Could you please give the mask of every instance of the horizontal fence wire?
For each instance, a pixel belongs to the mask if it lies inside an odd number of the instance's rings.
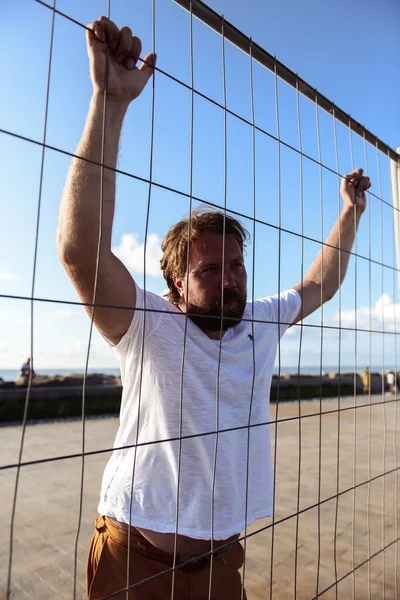
[[[317,104],[329,114],[335,114],[336,119],[361,136],[365,135],[366,140],[372,144],[377,146],[380,151],[389,156],[392,160],[399,161],[399,156],[395,151],[369,131],[352,117],[346,113],[287,67],[270,54],[230,23],[224,20],[224,37],[248,55],[251,51],[253,59],[258,62],[272,72],[276,69],[277,76],[294,88],[298,87],[299,91],[312,102]],[[221,35],[222,21],[220,15],[200,0],[173,0],[187,10],[191,9],[194,16]]]
[[[381,334],[387,336],[397,336],[400,334],[396,331],[352,327],[348,326],[338,326],[326,324],[300,323],[293,324],[286,321],[272,321],[265,319],[253,319],[243,317],[242,322],[266,324],[290,325],[294,329],[299,329],[303,328],[336,331],[371,333]],[[132,306],[124,306],[111,304],[89,303],[59,300],[53,299],[7,294],[0,294],[0,298],[20,300],[32,300],[36,302],[85,307],[110,308],[122,310],[132,310]],[[171,312],[160,309],[151,309],[135,307],[135,311],[144,313],[147,312],[158,314],[171,315]],[[201,317],[201,313],[189,312],[187,316],[196,317]],[[217,319],[220,317],[210,316],[213,319]],[[185,313],[181,316],[185,319]]]
[[[55,146],[47,144],[2,128],[0,128],[0,133],[40,146],[47,148],[54,151],[98,166],[105,169],[131,178],[144,183],[150,183],[156,187],[175,193],[178,195],[189,198],[189,194],[183,191],[155,181],[149,179],[130,172],[111,167],[106,164],[80,156]],[[302,156],[331,173],[340,177],[344,176],[325,164],[318,163],[318,160],[302,152]],[[396,212],[400,212],[400,208],[395,207],[390,203],[372,192],[370,192],[370,196],[391,208]],[[211,207],[220,208],[220,205],[203,198],[193,195],[192,199],[210,206]],[[226,108],[226,112],[251,126],[251,123],[239,115]],[[272,134],[255,125],[255,129],[278,142],[279,140]],[[293,151],[299,154],[299,150],[283,140],[280,140],[280,144]],[[244,218],[252,218],[251,216],[237,211],[230,208],[228,212]],[[276,225],[263,221],[257,218],[256,222],[262,224],[278,229]],[[298,233],[290,230],[286,230],[282,227],[283,232],[291,233],[300,237]],[[197,93],[213,103],[211,99],[193,90],[195,94]],[[400,163],[400,157],[396,160]],[[218,106],[223,109],[223,106]]]
[[[373,597],[371,561],[380,556],[382,577],[382,594],[385,599],[387,551],[394,546],[395,554],[394,589],[397,596],[399,530],[397,506],[399,473],[396,426],[393,436],[395,467],[387,469],[388,432],[387,409],[394,405],[397,425],[399,399],[396,386],[394,399],[385,397],[384,373],[392,335],[394,340],[395,370],[397,374],[397,344],[396,307],[393,303],[394,331],[386,327],[383,303],[381,309],[382,329],[372,327],[372,264],[381,268],[381,296],[385,293],[384,268],[392,275],[394,289],[400,268],[396,265],[394,243],[392,250],[392,264],[385,264],[384,246],[383,207],[388,206],[396,219],[400,208],[385,199],[381,183],[380,154],[400,165],[399,154],[292,71],[200,0],[173,0],[190,15],[190,85],[156,66],[152,84],[152,102],[149,177],[143,177],[105,164],[107,88],[104,101],[101,161],[91,160],[47,143],[46,136],[55,14],[84,29],[88,27],[53,5],[43,0],[32,0],[52,12],[52,23],[43,139],[39,141],[1,127],[0,133],[40,147],[42,152],[32,285],[31,296],[0,293],[0,299],[29,301],[31,305],[31,349],[32,363],[35,352],[33,341],[33,308],[36,302],[92,308],[82,392],[81,452],[30,460],[23,459],[24,441],[32,395],[32,374],[27,388],[18,461],[0,466],[0,472],[17,469],[11,521],[7,598],[11,595],[15,519],[21,468],[81,459],[79,506],[74,552],[73,599],[77,598],[78,558],[83,512],[86,458],[121,451],[134,451],[129,506],[129,527],[131,522],[137,451],[141,448],[178,442],[178,466],[173,567],[137,583],[132,583],[132,569],[129,537],[125,588],[105,597],[110,599],[124,591],[128,600],[130,591],[162,575],[172,573],[171,600],[175,598],[175,573],[196,560],[209,557],[210,561],[208,597],[211,600],[215,550],[214,545],[215,495],[219,438],[224,432],[247,431],[245,522],[244,534],[238,537],[245,547],[241,594],[243,600],[250,570],[246,570],[247,542],[257,534],[269,531],[271,540],[269,564],[262,565],[269,574],[269,599],[274,598],[277,574],[275,554],[281,525],[295,519],[293,599],[300,593],[300,533],[301,517],[317,509],[317,553],[315,585],[312,600],[316,600],[334,588],[337,599],[340,584],[351,577],[352,599],[356,598],[356,574],[362,567],[368,566],[368,600]],[[219,400],[221,387],[222,314],[214,318],[221,320],[216,396],[215,430],[185,435],[183,429],[184,374],[188,318],[200,316],[186,308],[185,323],[179,394],[180,409],[179,436],[139,443],[139,431],[142,383],[140,387],[135,443],[87,451],[86,444],[86,391],[95,311],[101,307],[132,311],[132,307],[96,302],[102,238],[102,214],[104,199],[104,175],[106,170],[148,184],[147,208],[144,241],[144,307],[136,309],[143,317],[141,380],[143,373],[146,316],[150,313],[171,314],[167,311],[146,308],[146,262],[152,189],[157,188],[175,193],[188,201],[190,216],[194,201],[224,213],[224,234],[227,214],[252,221],[252,298],[255,298],[256,225],[262,225],[278,232],[278,298],[281,292],[282,234],[290,234],[301,241],[301,282],[304,276],[305,241],[317,243],[322,252],[321,277],[324,271],[324,254],[330,249],[339,250],[339,281],[342,252],[354,260],[354,327],[342,325],[342,294],[339,288],[338,326],[324,322],[324,308],[318,324],[299,321],[291,331],[299,332],[298,373],[302,370],[303,339],[307,332],[319,330],[319,386],[318,409],[308,414],[302,411],[301,376],[296,380],[298,416],[280,416],[282,365],[281,342],[278,338],[278,373],[276,380],[275,418],[251,424],[256,368],[254,325],[261,324],[291,325],[281,319],[279,301],[277,320],[271,321],[254,318],[254,302],[251,318],[242,318],[252,324],[252,385],[247,425],[221,428]],[[35,297],[35,280],[45,151],[49,150],[98,166],[101,173],[99,205],[99,231],[93,301],[89,303]],[[343,123],[349,134],[351,163],[354,170],[353,135],[362,138],[366,176],[368,174],[367,143],[376,150],[379,193],[368,192],[368,257],[358,252],[357,241],[349,251],[337,246],[327,243],[324,238],[323,176],[325,172],[338,177],[338,211],[340,215],[340,170],[336,123]],[[211,520],[211,551],[179,563],[177,550],[182,448],[183,441],[209,436],[215,439],[213,458]],[[155,123],[155,81],[158,76],[166,77],[191,93],[189,193],[155,181],[153,174],[153,143]],[[223,110],[224,122],[224,198],[221,204],[193,195],[193,177],[194,103],[196,96]],[[248,499],[251,432],[274,426],[274,489],[272,522],[248,531]],[[227,207],[228,166],[227,116],[233,117],[250,128],[252,136],[252,204],[248,214]],[[220,35],[222,46],[223,103],[219,102],[195,88],[193,56],[193,17]],[[256,216],[256,132],[277,143],[278,164],[277,183],[278,224],[271,223]],[[279,441],[278,430],[283,423],[298,423],[296,509],[283,517],[277,512],[277,498]],[[247,119],[227,106],[225,43],[230,42],[249,57],[251,118]],[[300,233],[282,225],[281,186],[281,148],[286,148],[298,156],[300,168]],[[360,400],[357,384],[359,332],[369,335],[369,364],[372,364],[372,334],[381,334],[382,353],[381,368],[382,385],[378,400],[372,399],[369,387],[367,402]],[[253,83],[253,65],[256,61],[274,75],[277,135],[273,135],[255,122]],[[301,509],[301,487],[303,479],[305,434],[302,426],[311,418],[318,419],[318,436],[317,501]],[[303,162],[306,158],[319,169],[320,239],[306,235],[304,229]],[[323,410],[323,376],[324,332],[338,332],[338,409]],[[323,498],[322,490],[323,460],[323,417],[337,416],[335,493]],[[284,81],[295,91],[297,104],[298,148],[283,140],[280,133],[280,103],[278,95],[278,80]],[[340,502],[346,494],[352,494],[351,521],[351,569],[340,575],[337,543]],[[334,580],[331,584],[322,583],[322,510],[330,501],[335,505],[333,550]],[[347,407],[341,395],[341,366],[342,336],[345,332],[354,334],[354,366],[353,403]],[[315,105],[318,159],[303,152],[299,98],[301,94]],[[341,472],[340,462],[344,453],[341,440],[342,414],[353,416],[352,484],[340,490]],[[359,560],[356,555],[357,495],[364,487],[367,491],[367,558]],[[361,481],[357,480],[359,434],[357,416],[360,409],[368,409],[368,476]],[[321,110],[332,116],[334,129],[335,169],[324,163],[321,147],[319,116]],[[380,407],[382,411],[383,440],[381,473],[372,476],[372,407]],[[371,484],[381,482],[381,547],[373,553],[371,541]],[[359,295],[358,283],[361,260],[368,264],[369,327],[365,328],[358,325],[357,314]],[[380,260],[371,256],[371,228],[378,225],[371,222],[371,200],[379,202]],[[387,496],[387,476],[396,477],[394,489],[394,539],[387,540],[386,511],[390,501]],[[152,0],[152,52],[156,46],[155,23],[156,0]],[[108,0],[108,18],[111,13],[111,0]],[[188,224],[189,246],[191,230],[189,217]],[[106,65],[106,83],[109,56],[107,52]],[[187,252],[187,273],[191,254]],[[225,248],[221,259],[225,267]],[[323,290],[321,285],[321,306],[323,302]],[[221,546],[227,549],[234,542]]]
[[[252,58],[273,72],[276,64],[277,76],[294,88],[298,87],[299,91],[313,103],[317,101],[320,107],[330,114],[334,114],[336,119],[352,129],[361,136],[365,135],[367,141],[377,146],[379,150],[390,157],[393,161],[399,162],[399,156],[396,151],[382,141],[315,89],[271,55],[255,43],[241,32],[200,0],[173,0],[214,30],[221,34],[222,30],[222,20],[224,24],[224,38],[229,41],[249,55],[252,47]],[[164,75],[223,109],[222,105],[169,73],[155,66],[155,71]],[[88,29],[85,25],[64,12],[41,0],[32,0],[57,14],[83,28]],[[251,122],[225,107],[226,112],[236,117],[251,126]],[[255,129],[274,138],[271,134],[254,125]],[[287,145],[283,140],[282,144]]]
[[[215,435],[217,432],[224,433],[236,431],[247,430],[249,425],[240,426],[225,428],[220,428],[214,431],[209,431],[199,434],[190,434],[179,437],[171,437],[163,439],[135,444],[126,444],[122,446],[108,447],[93,451],[86,451],[84,456],[92,456],[98,454],[110,453],[114,450],[123,450],[138,447],[142,447],[182,440],[188,440],[200,437]],[[81,457],[83,453],[71,453],[65,455],[27,461],[21,461],[21,463],[11,463],[7,465],[1,465],[0,470],[14,469],[19,466],[24,467],[70,459]],[[322,415],[326,416],[343,413],[373,406],[378,406],[396,404],[400,400],[396,399],[386,399],[383,401],[375,401],[371,403],[358,404],[357,407],[351,406],[338,409],[325,410]],[[294,421],[308,419],[321,416],[319,410],[318,412],[289,417],[283,417],[273,419],[255,424],[251,424],[250,428],[255,429],[269,425],[275,425],[281,423],[288,423]]]

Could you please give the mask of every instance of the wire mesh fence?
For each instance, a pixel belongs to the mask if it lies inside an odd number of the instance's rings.
[[[218,469],[228,436],[239,436],[245,453],[244,496],[235,498],[243,509],[240,539],[244,551],[241,591],[242,598],[397,598],[399,586],[398,437],[398,326],[396,232],[398,220],[398,154],[199,0],[145,1],[140,11],[117,0],[80,5],[66,1],[26,0],[20,28],[36,30],[29,67],[21,61],[20,72],[31,85],[31,97],[4,105],[1,150],[7,192],[14,200],[2,252],[2,289],[0,300],[7,323],[2,324],[7,352],[15,356],[23,345],[33,360],[19,424],[2,429],[2,459],[0,467],[5,493],[2,509],[5,557],[1,571],[5,597],[84,598],[85,563],[97,507],[102,471],[112,454],[130,457],[129,524],[135,525],[136,479],[153,448],[168,447],[175,477],[175,516],[163,531],[174,535],[172,564],[163,570],[171,575],[165,597],[180,599],[176,578],[193,559],[178,552],[178,534],[184,534],[186,458],[192,443],[200,440],[209,477],[209,553],[209,576],[206,597],[211,598],[218,524],[225,507],[219,505]],[[183,312],[184,325],[180,339],[171,340],[180,353],[174,427],[149,439],[143,433],[147,405],[142,403],[146,332],[156,311],[150,294],[166,294],[159,267],[161,237],[172,224],[201,206],[239,219],[251,234],[245,257],[250,300],[282,293],[301,281],[318,253],[322,249],[321,275],[323,279],[328,234],[343,210],[340,189],[342,176],[360,166],[373,182],[354,242],[345,280],[333,298],[279,337],[269,406],[269,389],[259,398],[260,361],[254,341],[260,328],[274,324],[251,311],[243,320],[250,330],[251,352],[245,397],[246,417],[239,422],[224,418],[224,390],[230,386],[224,371],[224,337],[214,341],[215,371],[211,370],[213,411],[207,430],[193,432],[188,425],[194,406],[186,390],[191,319]],[[130,409],[132,430],[128,440],[117,435],[117,418],[88,418],[88,375],[113,358],[94,326],[95,313],[105,307],[127,312],[132,305],[98,302],[102,249],[105,243],[106,183],[111,171],[117,175],[118,189],[112,241],[113,252],[124,263],[144,293],[144,308],[136,308],[141,324],[138,395]],[[126,115],[117,168],[111,167],[105,158],[111,99],[105,93],[99,160],[94,160],[75,151],[91,95],[84,44],[85,30],[96,9],[120,25],[131,24],[159,57],[153,78]],[[85,320],[82,304],[62,270],[55,245],[59,199],[71,159],[96,166],[100,175],[96,238],[96,271],[91,299],[85,304],[92,317]],[[65,360],[84,373],[81,388],[81,421],[31,422],[35,385],[33,370],[39,364],[61,365]],[[272,515],[251,513],[252,441],[258,435],[272,445]],[[143,585],[136,573],[128,537],[126,588],[102,596],[128,598]],[[26,259],[20,278],[13,277],[21,251]],[[277,327],[287,328],[278,303]],[[121,381],[125,385],[133,375],[124,367]],[[158,310],[164,319],[172,316],[167,309]],[[106,54],[106,89],[110,57]],[[9,83],[19,85],[10,71]],[[173,42],[168,24],[173,23]]]

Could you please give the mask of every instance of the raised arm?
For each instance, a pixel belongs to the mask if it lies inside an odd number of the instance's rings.
[[[294,286],[302,298],[302,308],[299,314],[293,322],[298,322],[309,315],[334,296],[344,279],[347,270],[351,249],[353,245],[360,218],[366,207],[366,197],[365,192],[370,186],[370,181],[368,177],[364,177],[362,168],[356,170],[342,178],[341,193],[344,203],[341,213],[319,254],[307,272],[302,282]]]
[[[111,241],[115,199],[115,174],[120,136],[124,117],[130,102],[140,95],[152,73],[156,58],[154,54],[149,54],[140,68],[135,67],[141,52],[141,42],[127,26],[120,29],[106,17],[102,17],[97,21],[91,23],[87,32],[87,43],[93,92],[85,127],[75,154],[83,159],[73,158],[67,178],[61,203],[57,239],[57,246],[60,259],[82,302],[92,304],[94,300],[95,279],[100,223],[100,209],[102,205],[102,242],[100,250],[96,299],[96,304],[131,307],[133,309],[116,309],[95,307],[94,322],[98,330],[113,343],[117,343],[127,330],[133,317],[136,297],[134,282],[129,272],[111,250]],[[104,132],[104,163],[106,167],[103,172],[103,191],[101,195],[101,171],[103,128]],[[90,317],[93,310],[89,305],[86,310]],[[106,76],[106,62],[108,62],[108,76]],[[104,110],[105,92],[107,102]]]

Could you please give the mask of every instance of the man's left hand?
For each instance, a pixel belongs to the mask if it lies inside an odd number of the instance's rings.
[[[360,212],[364,212],[366,205],[366,195],[365,193],[371,186],[369,177],[363,176],[363,169],[359,168],[349,174],[344,176],[342,179],[341,188],[341,193],[345,206],[353,206],[355,205]]]

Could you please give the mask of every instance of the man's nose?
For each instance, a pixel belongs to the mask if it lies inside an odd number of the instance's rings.
[[[224,288],[232,288],[236,286],[236,282],[235,278],[233,274],[229,269],[225,269],[224,274]]]

